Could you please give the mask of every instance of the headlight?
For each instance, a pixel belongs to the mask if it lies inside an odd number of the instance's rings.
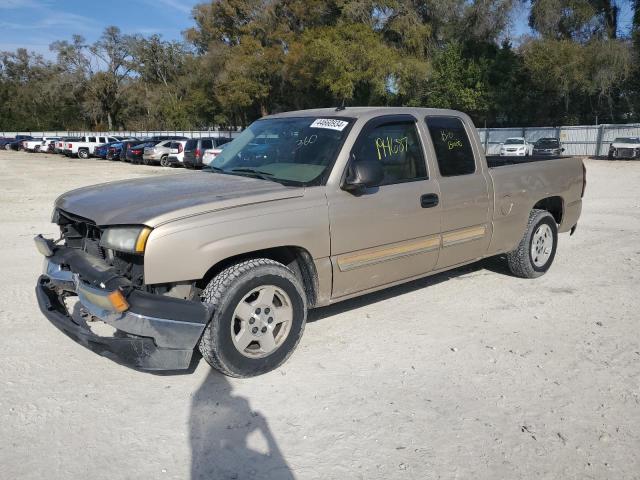
[[[132,227],[115,227],[107,228],[102,234],[100,244],[102,247],[118,251],[132,253],[144,253],[146,242],[151,232],[151,228],[144,226],[134,226]]]

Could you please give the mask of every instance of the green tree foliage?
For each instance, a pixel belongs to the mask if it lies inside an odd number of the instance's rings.
[[[513,44],[509,38],[516,0],[212,0],[193,7],[193,26],[184,32],[185,42],[167,41],[156,35],[146,37],[123,34],[117,27],[107,27],[97,41],[89,44],[80,36],[51,44],[54,62],[22,49],[0,54],[0,129],[183,129],[246,124],[263,115],[284,110],[346,105],[403,105],[453,108],[467,111],[480,126],[532,125],[640,120],[640,0],[531,0],[529,23],[536,33]],[[633,27],[629,33],[619,31],[620,1],[633,1]]]

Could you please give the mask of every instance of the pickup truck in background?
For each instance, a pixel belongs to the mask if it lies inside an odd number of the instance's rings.
[[[36,247],[45,257],[44,271],[37,281],[36,292],[42,313],[70,337],[101,354],[116,356],[120,362],[142,369],[186,369],[197,347],[210,365],[229,376],[248,377],[274,370],[292,354],[303,332],[309,310],[502,254],[515,277],[536,278],[548,271],[556,254],[559,233],[575,231],[580,215],[587,174],[580,158],[562,158],[531,162],[487,162],[476,130],[467,115],[450,109],[390,108],[311,109],[269,116],[253,123],[226,147],[203,172],[122,181],[82,188],[59,196],[52,215],[61,232],[59,241],[36,237]],[[430,311],[425,297],[425,316]]]
[[[42,137],[40,138],[36,138],[28,140],[23,143],[24,150],[31,152],[39,152],[43,150],[46,152],[48,144],[52,141],[58,140],[60,137]]]
[[[640,158],[640,137],[618,137],[611,142],[608,154],[608,159],[612,160],[616,159],[631,159]]]
[[[83,136],[85,137],[80,137],[76,140],[67,140],[64,145],[63,153],[67,156],[76,156],[83,159],[89,158],[93,154],[96,147],[111,142],[118,142],[117,138],[109,136]]]

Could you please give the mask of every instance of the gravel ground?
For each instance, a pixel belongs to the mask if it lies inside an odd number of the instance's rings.
[[[0,351],[0,478],[110,479],[259,478],[337,479],[536,478],[640,479],[640,162],[586,161],[589,181],[581,221],[575,236],[562,235],[554,266],[546,276],[532,281],[509,277],[500,261],[491,260],[313,312],[299,348],[283,368],[258,378],[238,381],[216,374],[201,360],[192,372],[180,375],[154,375],[125,368],[80,347],[48,323],[38,310],[33,289],[42,263],[30,239],[37,233],[56,233],[49,221],[53,199],[67,189],[111,180],[179,172],[174,169],[0,151],[1,244],[0,324],[4,333]]]

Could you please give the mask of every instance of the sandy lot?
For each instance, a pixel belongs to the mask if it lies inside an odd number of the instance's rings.
[[[0,477],[8,479],[138,479],[231,478],[366,479],[533,478],[628,479],[640,477],[640,162],[587,161],[589,183],[581,221],[575,236],[562,235],[555,263],[548,275],[532,281],[509,277],[499,261],[489,261],[313,312],[299,348],[283,368],[259,378],[235,381],[215,373],[202,360],[193,372],[181,375],[155,375],[124,368],[79,346],[49,324],[39,312],[33,290],[42,263],[30,240],[37,233],[56,233],[49,221],[53,199],[67,189],[117,179],[176,172],[180,170],[0,151],[0,265],[0,327]]]

